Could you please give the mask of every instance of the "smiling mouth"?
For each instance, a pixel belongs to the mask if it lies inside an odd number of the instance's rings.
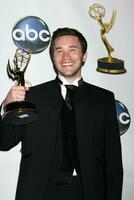
[[[62,66],[65,67],[70,67],[74,64],[71,62],[69,63],[63,63]]]

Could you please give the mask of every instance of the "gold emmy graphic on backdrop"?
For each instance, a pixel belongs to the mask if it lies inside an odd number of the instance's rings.
[[[34,103],[27,101],[18,101],[7,104],[4,108],[4,113],[2,117],[2,119],[6,122],[12,123],[15,124],[23,124],[28,123],[37,119],[38,115]],[[16,85],[21,86],[25,86],[25,82],[24,75],[30,60],[31,56],[31,52],[29,51],[27,51],[27,52],[22,49],[17,49],[13,60],[13,64],[10,64],[10,62],[8,59],[7,69],[7,73],[9,77],[10,78],[14,81],[16,81]]]
[[[108,23],[103,22],[103,19],[106,13],[106,11],[104,7],[102,5],[98,4],[94,4],[89,7],[89,15],[94,19],[97,21],[101,28],[100,31],[101,38],[106,48],[108,55],[108,57],[100,58],[96,61],[98,62],[97,71],[105,73],[114,74],[121,74],[126,73],[126,69],[124,67],[124,61],[120,59],[116,58],[111,55],[114,50],[115,50],[108,41],[106,37],[106,34],[110,31],[114,24],[116,16],[116,10],[113,10],[113,11],[110,22]]]

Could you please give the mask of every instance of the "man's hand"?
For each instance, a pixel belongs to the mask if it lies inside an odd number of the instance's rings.
[[[5,104],[3,105],[6,105],[13,102],[18,101],[24,101],[26,93],[29,89],[28,87],[22,86],[13,86],[8,93],[3,103]]]

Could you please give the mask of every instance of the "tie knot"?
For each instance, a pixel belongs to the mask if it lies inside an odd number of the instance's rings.
[[[70,85],[65,85],[66,88],[72,90],[73,90],[78,86]]]

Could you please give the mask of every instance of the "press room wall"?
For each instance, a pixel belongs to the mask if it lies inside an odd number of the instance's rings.
[[[116,99],[124,103],[128,110],[131,116],[131,123],[127,132],[121,136],[124,170],[123,200],[133,200],[134,196],[134,152],[134,126],[133,121],[134,109],[133,105],[134,99],[133,83],[134,69],[134,35],[133,37],[134,29],[134,22],[133,24],[134,14],[133,10],[134,6],[133,0],[108,0],[99,0],[96,2],[88,0],[60,0],[56,1],[50,0],[22,0],[24,1],[16,0],[0,0],[0,76],[0,103],[4,99],[10,87],[14,84],[8,77],[6,71],[6,66],[8,58],[12,61],[16,48],[13,42],[11,35],[12,28],[18,19],[30,15],[34,15],[43,19],[49,27],[51,33],[59,27],[66,27],[66,26],[75,28],[81,31],[87,39],[88,43],[88,56],[87,61],[83,69],[83,78],[87,81],[91,83],[107,89],[112,90],[115,94]],[[106,15],[104,19],[105,22],[109,22],[113,9],[117,9],[117,15],[115,23],[111,31],[107,34],[107,38],[115,49],[113,56],[124,60],[127,73],[120,75],[113,75],[100,73],[96,71],[96,59],[102,57],[107,56],[107,53],[101,40],[100,35],[100,28],[96,21],[91,18],[88,14],[88,7],[94,3],[98,3],[103,5],[106,9]],[[21,154],[20,152],[21,144],[20,144],[8,152],[0,152],[0,200],[14,200]],[[46,50],[39,54],[33,55],[25,75],[25,79],[30,81],[34,85],[47,81],[55,77],[55,73],[54,73],[47,48]]]

